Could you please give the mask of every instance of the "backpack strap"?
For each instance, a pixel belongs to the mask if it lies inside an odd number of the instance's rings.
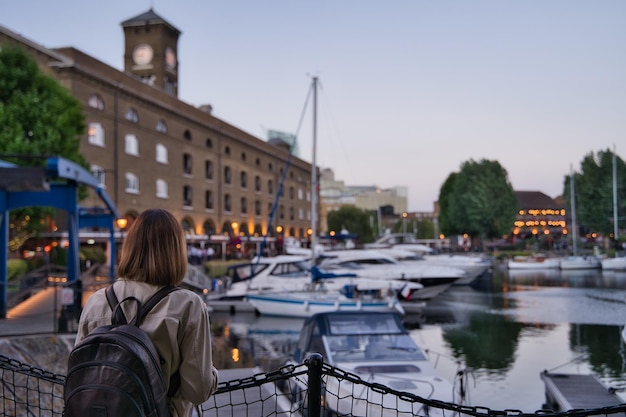
[[[172,292],[181,289],[178,287],[170,286],[166,286],[161,288],[153,295],[146,302],[142,308],[140,305],[140,312],[138,322],[137,324],[139,327],[147,315],[154,307],[157,304],[165,297]]]
[[[129,323],[120,305],[126,301],[135,301],[137,304],[137,314],[130,324],[140,326],[147,315],[154,307],[154,306],[170,293],[181,288],[177,287],[171,286],[162,287],[147,300],[143,307],[140,301],[135,297],[128,297],[119,302],[112,285],[111,285],[106,288],[105,293],[109,306],[113,312],[112,319],[112,324],[129,324]]]
[[[124,325],[129,323],[123,311],[120,306],[125,301],[129,301],[133,300],[136,301],[137,305],[138,316],[141,309],[141,304],[139,300],[134,297],[128,297],[123,300],[119,302],[112,285],[111,285],[106,288],[105,293],[109,306],[113,312],[111,322],[115,325]],[[137,320],[136,316],[132,324],[136,324]]]

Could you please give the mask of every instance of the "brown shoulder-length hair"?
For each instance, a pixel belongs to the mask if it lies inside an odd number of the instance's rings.
[[[172,214],[165,209],[147,209],[139,215],[129,228],[122,247],[118,275],[126,279],[144,282],[158,286],[173,285],[180,285],[187,271],[187,248],[183,229]]]

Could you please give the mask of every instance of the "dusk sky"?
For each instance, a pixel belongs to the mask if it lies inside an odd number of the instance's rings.
[[[72,46],[118,69],[123,70],[123,33],[120,23],[151,8],[183,33],[179,39],[179,99],[192,105],[212,104],[214,115],[263,140],[270,129],[298,134],[301,159],[312,161],[312,103],[305,104],[313,75],[319,78],[317,146],[317,166],[334,169],[335,177],[349,185],[407,186],[410,211],[431,211],[444,181],[467,160],[495,159],[505,168],[515,191],[541,191],[552,197],[560,195],[571,164],[576,170],[587,153],[615,148],[623,160],[626,152],[626,0],[467,0],[319,1],[253,0],[212,1],[200,0],[16,1],[0,0],[0,25],[48,48]]]

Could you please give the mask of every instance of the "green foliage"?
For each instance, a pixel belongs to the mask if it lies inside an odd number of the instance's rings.
[[[441,188],[439,197],[440,209],[439,225],[442,232],[447,235],[458,235],[466,233],[472,237],[482,237],[491,238],[500,237],[510,231],[518,210],[518,203],[513,189],[509,181],[507,171],[496,161],[483,160],[479,162],[471,160],[462,164],[460,172],[451,174]]]
[[[0,127],[0,145],[3,153],[34,156],[32,160],[8,157],[6,159],[19,165],[42,166],[45,161],[40,156],[61,156],[71,160],[87,168],[87,163],[79,152],[80,136],[85,131],[85,119],[80,102],[55,80],[41,72],[33,59],[19,48],[3,45],[0,51]]]
[[[328,229],[338,232],[346,228],[350,233],[358,235],[360,243],[366,243],[373,242],[375,237],[373,230],[370,224],[370,219],[376,216],[372,213],[352,206],[341,206],[338,210],[329,212],[327,218]]]
[[[582,161],[580,167],[581,173],[574,173],[574,185],[577,222],[583,232],[600,232],[608,236],[614,231],[613,192],[613,152],[607,149],[596,154],[592,152],[586,155]],[[623,160],[616,156],[616,162],[618,214],[622,216],[626,211],[626,166]],[[570,180],[568,175],[564,182],[564,196],[569,211],[571,214]]]
[[[8,280],[10,281],[15,278],[20,277],[24,275],[28,272],[29,268],[28,262],[26,260],[19,258],[13,259],[8,259]]]
[[[88,169],[88,163],[79,152],[80,136],[85,130],[85,117],[80,102],[53,78],[40,71],[35,60],[18,47],[3,44],[0,48],[0,145],[1,159],[23,166],[45,166],[46,157],[59,156],[70,160]],[[41,231],[45,225],[40,220],[53,212],[49,209],[37,208],[29,208],[11,211],[11,224],[24,225],[16,228],[11,232],[27,235]],[[86,190],[83,188],[78,191],[81,198],[86,197]]]
[[[105,252],[103,248],[99,246],[87,246],[89,247],[81,246],[79,255],[81,261],[89,260],[93,263],[98,263],[103,264],[107,262],[107,257]]]
[[[423,219],[405,219],[407,220],[400,219],[394,224],[393,229],[393,233],[404,233],[404,232],[413,234],[419,239],[433,239],[435,230],[433,222],[429,220]]]

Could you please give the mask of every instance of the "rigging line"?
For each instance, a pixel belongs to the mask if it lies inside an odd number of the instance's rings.
[[[296,130],[294,143],[290,146],[287,160],[281,178],[281,180],[278,186],[277,191],[270,213],[266,230],[266,232],[260,245],[256,263],[251,267],[253,276],[255,272],[267,243],[267,239],[270,232],[272,223],[280,197],[282,194],[282,190],[289,166],[290,166],[294,148],[297,142],[298,135],[301,128],[313,87],[312,83],[308,91],[298,125]]]
[[[335,144],[335,142],[339,142],[340,152],[344,157],[349,170],[350,176],[353,176],[353,171],[352,167],[350,163],[349,155],[346,149],[342,140],[342,133],[341,135],[337,126],[336,120],[333,116],[332,109],[330,105],[331,101],[326,95],[327,100],[325,101],[326,105],[321,107],[329,111],[329,119],[334,130],[337,135],[338,141],[330,141],[330,143]],[[323,86],[320,80],[318,83],[320,86],[320,91],[323,92]],[[332,154],[335,155],[334,151]]]

